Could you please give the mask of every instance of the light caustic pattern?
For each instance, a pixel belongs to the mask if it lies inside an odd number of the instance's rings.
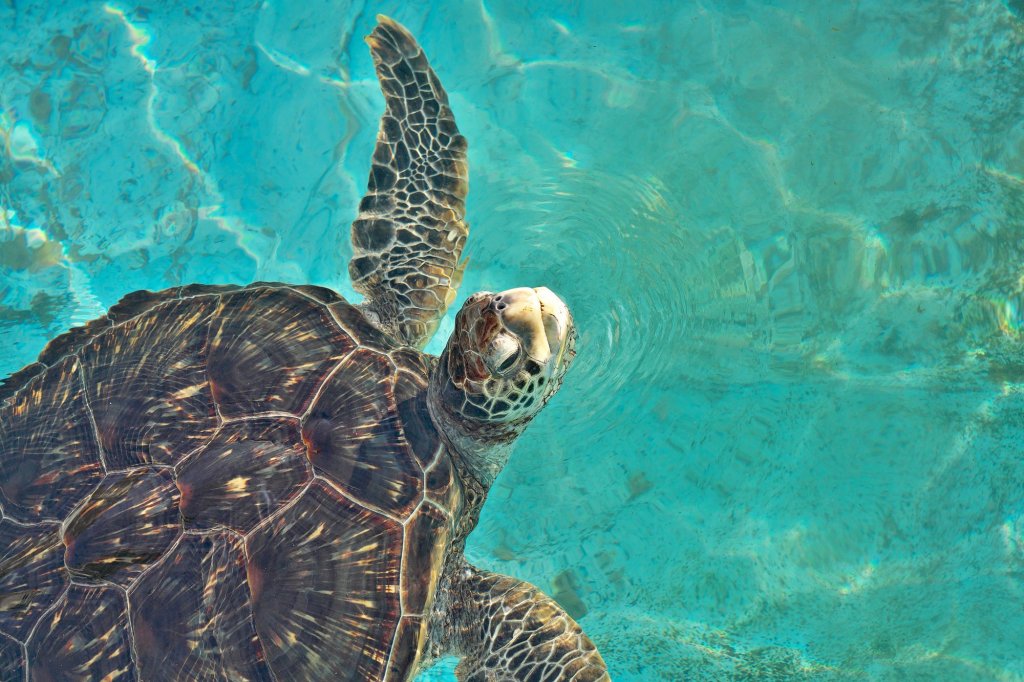
[[[1024,47],[1019,1],[810,3],[805,1],[573,3],[445,0],[426,13],[405,3],[217,3],[211,7],[23,3],[0,7],[0,28],[20,39],[0,42],[0,134],[5,142],[0,168],[0,333],[6,370],[17,370],[77,316],[103,309],[134,288],[262,279],[321,283],[348,294],[349,235],[383,107],[364,44],[376,11],[393,15],[417,35],[444,83],[469,150],[468,265],[455,307],[476,290],[545,285],[566,298],[579,328],[578,357],[559,395],[527,431],[495,488],[467,551],[477,565],[526,578],[557,598],[595,638],[617,680],[742,679],[902,679],[1013,680],[1023,678],[1024,623],[1020,614],[1024,505],[1021,336],[1024,317]],[[452,327],[449,314],[428,349],[439,350]],[[433,678],[452,680],[449,664]]]

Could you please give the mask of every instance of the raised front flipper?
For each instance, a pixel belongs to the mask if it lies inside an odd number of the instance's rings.
[[[367,189],[352,227],[353,257],[348,268],[356,290],[366,295],[365,310],[380,328],[413,347],[424,346],[455,296],[461,275],[460,257],[469,230],[464,218],[468,179],[465,139],[458,132],[445,92],[416,41],[403,27],[387,17],[378,16],[379,24],[367,38],[387,107],[382,118]]]
[[[510,577],[476,569],[467,565],[458,571],[450,586],[447,622],[453,653],[462,657],[455,673],[460,682],[610,682],[605,663],[593,644],[573,619],[555,602],[530,584]]]

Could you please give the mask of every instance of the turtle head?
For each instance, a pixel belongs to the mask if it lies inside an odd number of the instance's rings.
[[[457,315],[453,333],[431,378],[429,403],[436,422],[471,471],[484,486],[489,486],[507,460],[511,443],[557,390],[575,355],[575,327],[567,306],[549,289],[523,287],[497,293],[479,292],[470,297]]]

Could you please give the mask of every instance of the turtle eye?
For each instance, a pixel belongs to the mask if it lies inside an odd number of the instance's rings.
[[[517,353],[512,353],[504,360],[498,365],[497,370],[499,373],[503,373],[510,369],[514,364],[517,358]]]
[[[506,334],[499,334],[488,346],[485,356],[486,363],[493,374],[503,375],[515,366],[520,356],[520,347],[518,341]]]

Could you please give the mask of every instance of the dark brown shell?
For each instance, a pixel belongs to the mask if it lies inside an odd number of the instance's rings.
[[[104,317],[55,339],[32,364],[0,387],[0,668],[44,679],[408,679],[422,644],[437,580],[462,504],[462,491],[425,407],[428,360],[416,351],[400,348],[369,324],[358,309],[327,289],[261,283],[242,288],[193,286],[128,295]]]

